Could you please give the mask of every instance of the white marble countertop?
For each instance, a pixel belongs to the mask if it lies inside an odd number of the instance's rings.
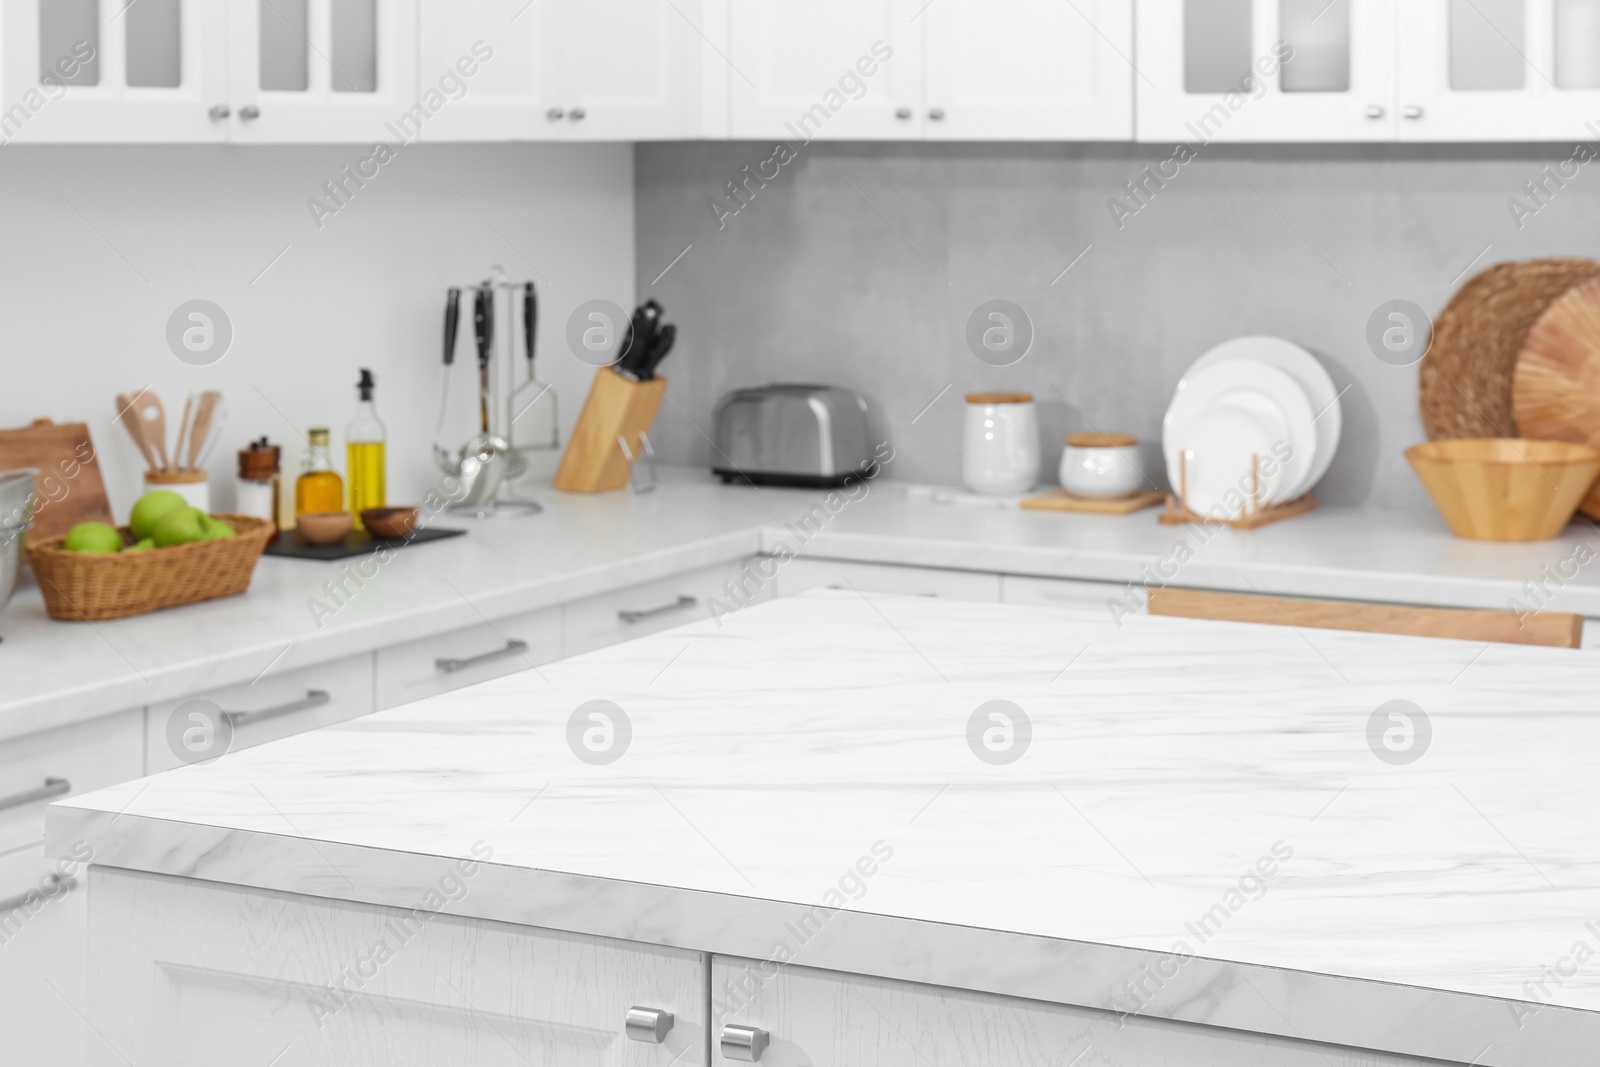
[[[908,498],[905,485],[880,481],[859,501],[836,497],[829,513],[826,492],[717,485],[704,471],[667,468],[657,493],[577,496],[535,489],[547,510],[530,520],[475,521],[443,516],[441,524],[468,527],[469,536],[402,550],[347,608],[317,624],[306,604],[343,565],[264,557],[245,596],[93,625],[49,621],[35,587],[24,587],[0,618],[0,739],[255,678],[264,668],[291,669],[431,635],[786,545],[801,555],[1119,582],[1161,581],[1206,588],[1467,607],[1504,608],[1514,598],[1531,601],[1523,583],[1543,583],[1539,606],[1600,617],[1600,538],[1591,527],[1573,526],[1561,540],[1516,546],[1456,540],[1435,514],[1328,509],[1257,531],[1222,531],[1202,542],[1198,527],[1161,527],[1155,509],[1124,517],[964,508]],[[1588,563],[1571,560],[1578,544],[1585,545]]]
[[[813,591],[702,622],[52,806],[46,843],[54,855],[87,841],[100,864],[409,908],[422,898],[445,862],[484,841],[494,856],[451,912],[762,959],[813,904],[843,909],[793,955],[796,963],[1484,1065],[1586,1063],[1600,1034],[1600,780],[1594,772],[1600,729],[1590,657],[1548,649],[1137,616],[1116,628],[1103,612]],[[974,710],[991,700],[1011,701],[1032,723],[1029,747],[1009,765],[982,761],[968,740]],[[626,752],[604,766],[582,761],[567,740],[576,710],[594,699],[614,702],[632,726]],[[1373,710],[1394,699],[1414,702],[1432,727],[1408,764],[1380,759],[1367,735]]]

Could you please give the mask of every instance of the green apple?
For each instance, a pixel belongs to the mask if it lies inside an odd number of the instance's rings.
[[[143,540],[152,537],[156,525],[168,514],[178,508],[186,506],[186,500],[176,492],[168,490],[156,490],[144,494],[135,504],[130,514],[129,527],[135,540]]]
[[[205,529],[201,522],[205,517],[199,510],[186,506],[168,511],[155,526],[151,538],[156,548],[164,548],[205,540]]]
[[[87,522],[75,525],[69,530],[62,547],[67,551],[79,553],[115,553],[122,549],[122,538],[116,529],[104,523],[96,522]]]
[[[202,514],[202,527],[205,532],[204,540],[217,540],[235,537],[235,531],[225,522],[208,515]]]
[[[153,550],[155,547],[154,541],[149,538],[139,540],[135,543],[124,548],[122,552],[143,552]]]

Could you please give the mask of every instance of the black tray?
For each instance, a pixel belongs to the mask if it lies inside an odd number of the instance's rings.
[[[428,527],[415,530],[410,538],[395,540],[376,539],[365,531],[353,530],[341,542],[319,545],[306,542],[297,530],[282,530],[265,549],[263,555],[324,561],[333,561],[369,554],[381,546],[396,548],[463,535],[464,529]]]

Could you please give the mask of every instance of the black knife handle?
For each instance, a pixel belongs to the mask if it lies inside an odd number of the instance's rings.
[[[529,281],[525,283],[523,297],[523,317],[527,360],[531,367],[534,360],[537,317],[537,301],[535,289],[533,282]]]
[[[459,288],[449,288],[444,323],[444,340],[443,361],[446,366],[451,366],[453,362],[458,331],[460,312],[460,298],[461,292]]]
[[[474,304],[474,325],[478,356],[478,364],[481,369],[488,366],[492,349],[493,335],[493,298],[492,289],[480,288],[475,291]]]

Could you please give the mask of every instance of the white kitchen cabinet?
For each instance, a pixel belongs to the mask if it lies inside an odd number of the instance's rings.
[[[777,564],[773,584],[775,595],[786,596],[814,588],[828,588],[994,602],[1000,600],[1001,579],[999,574],[978,572],[810,558],[795,558]]]
[[[147,775],[171,769],[195,760],[210,758],[371,713],[374,709],[374,655],[364,654],[296,670],[270,671],[258,680],[149,705],[146,718],[145,757]],[[205,701],[211,708],[185,707],[195,700]],[[228,726],[223,727],[215,720],[225,714]],[[218,747],[216,752],[204,751],[203,744]],[[190,718],[196,713],[205,716],[204,721]],[[196,753],[191,759],[180,753]]]
[[[1186,1067],[1426,1067],[1423,1060],[1212,1027],[1172,1022],[1092,1008],[1051,1004],[754,960],[713,956],[711,970],[713,1014],[713,1065],[749,1062],[728,1052],[738,1048],[736,1034],[757,1031],[767,1039],[759,1061],[765,1067],[808,1067],[815,1064],[872,1064],[876,1067],[1036,1067],[1043,1064],[1168,1064]]]
[[[89,1042],[90,1064],[206,1064],[293,1063],[297,1067],[424,1063],[434,1067],[527,1067],[530,1063],[582,1067],[693,1067],[706,1064],[706,962],[702,953],[438,914],[440,905],[472,894],[484,872],[478,861],[440,861],[417,888],[413,910],[324,900],[99,867],[92,868],[88,942],[91,956],[86,1010],[103,1040]],[[624,1026],[634,1006],[672,1013],[674,1021],[660,1044],[628,1038]],[[493,843],[477,842],[473,855],[488,859]]]
[[[1135,582],[1130,602],[1128,588],[1119,583],[1009,575],[1002,575],[1001,580],[1001,598],[1003,602],[1042,606],[1065,607],[1108,612],[1108,601],[1115,601],[1130,612],[1143,613],[1145,598],[1144,588]]]
[[[1137,138],[1142,141],[1181,142],[1194,150],[1211,141],[1384,141],[1396,138],[1396,33],[1399,4],[1394,0],[1137,0]]]
[[[925,37],[925,136],[930,140],[1129,140],[1133,135],[1133,0],[1078,0],[1069,4],[1051,0],[938,0],[920,15]]]
[[[437,86],[441,80],[470,69],[471,77],[462,77],[466,90],[430,119],[423,132],[424,141],[471,141],[560,139],[566,131],[565,111],[559,104],[560,39],[559,34],[559,0],[419,0],[419,79],[423,86]]]
[[[0,143],[123,142],[221,142],[228,136],[230,123],[222,111],[228,105],[227,48],[228,11],[218,0],[143,0],[135,5],[119,0],[2,0],[0,33],[5,113],[0,119]]]
[[[378,649],[375,657],[375,709],[381,710],[554,661],[562,657],[562,608],[556,606],[474,625],[461,630]]]
[[[563,610],[563,656],[572,656],[673,627],[708,620],[717,602],[730,611],[736,606],[765,600],[771,597],[771,584],[759,571],[760,559],[721,564],[608,592],[566,604]]]
[[[1406,0],[1400,10],[1400,139],[1419,141],[1457,141],[1594,140],[1593,123],[1600,118],[1600,4],[1592,0]]]

